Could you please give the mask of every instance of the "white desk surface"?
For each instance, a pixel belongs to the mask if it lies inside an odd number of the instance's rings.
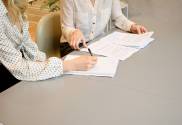
[[[160,1],[152,0],[141,0],[139,5],[134,1],[130,9],[131,13],[130,14],[131,19],[146,25],[150,29],[155,31],[154,36],[156,40],[154,42],[144,49],[135,54],[127,60],[120,63],[115,77],[111,78],[88,76],[72,76],[70,75],[56,78],[41,82],[21,82],[18,84],[0,94],[0,122],[4,123],[4,125],[182,125],[182,60],[181,56],[182,50],[182,30],[181,26],[182,18],[178,13],[182,12],[181,2],[176,0],[172,1],[158,0]],[[135,5],[138,8],[131,8]],[[151,5],[148,7],[145,5]]]

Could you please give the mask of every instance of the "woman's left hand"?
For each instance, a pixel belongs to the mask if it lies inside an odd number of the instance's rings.
[[[142,34],[147,32],[147,29],[143,26],[135,24],[133,24],[130,29],[130,32],[137,34]]]

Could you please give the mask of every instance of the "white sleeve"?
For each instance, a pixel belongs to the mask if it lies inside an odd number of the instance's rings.
[[[13,76],[20,80],[33,81],[49,79],[50,78],[60,76],[62,73],[63,75],[63,69],[62,60],[58,58],[54,57],[48,59],[43,61],[33,61],[23,58],[22,53],[18,50],[16,49],[12,43],[3,32],[4,31],[0,31],[0,62],[11,72]],[[32,46],[34,46],[33,44]],[[29,44],[30,46],[30,43]]]
[[[74,24],[74,5],[73,0],[62,0],[61,3],[61,25],[62,33],[64,38],[68,43],[70,40],[70,39],[72,32],[76,30]]]
[[[112,7],[112,20],[114,20],[114,22],[115,26],[121,29],[126,31],[130,31],[131,25],[135,23],[131,21],[126,18],[123,14],[121,9],[121,5],[120,0],[113,0]]]

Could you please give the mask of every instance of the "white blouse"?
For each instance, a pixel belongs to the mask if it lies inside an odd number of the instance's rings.
[[[61,17],[62,31],[63,35],[61,39],[61,42],[65,42],[65,41],[69,42],[71,33],[76,29],[80,29],[85,37],[87,41],[93,39],[99,35],[103,33],[110,19],[111,18],[114,23],[115,26],[121,29],[126,31],[130,31],[131,26],[133,22],[127,19],[122,13],[120,0],[95,0],[95,5],[92,4],[91,0],[62,0],[61,3]]]
[[[39,52],[37,45],[32,40],[29,34],[28,27],[29,27],[27,22],[22,22],[23,24],[23,33],[21,34],[16,26],[11,24],[11,23],[7,15],[8,12],[2,1],[3,0],[0,0],[0,64],[4,65],[13,75],[15,77],[20,80],[35,81],[39,80],[43,80],[62,75],[63,73],[63,69],[62,60],[59,58],[54,57],[46,59],[46,54],[40,51]]]

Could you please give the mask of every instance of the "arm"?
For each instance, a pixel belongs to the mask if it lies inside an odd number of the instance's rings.
[[[58,58],[53,57],[43,61],[34,61],[28,60],[22,57],[22,53],[13,46],[12,42],[8,39],[4,33],[0,31],[0,61],[14,76],[15,77],[20,80],[32,81],[43,80],[58,76],[61,76],[59,75],[63,74],[63,69],[62,60]]]
[[[78,29],[75,28],[74,23],[74,17],[75,19],[74,10],[74,5],[73,0],[63,0],[61,4],[61,25],[62,31],[64,38],[69,44],[73,49],[77,49],[78,50],[80,49],[79,46],[80,43],[83,43],[84,47],[87,47],[85,39],[82,32]]]
[[[30,60],[37,61],[45,61],[46,59],[46,54],[43,52],[39,50],[37,45],[31,38],[28,32],[28,40],[27,38],[26,42],[22,43],[25,44],[23,46],[26,51],[27,55],[29,54],[29,55],[26,59],[30,58]]]
[[[135,24],[135,23],[127,19],[122,13],[120,0],[113,0],[112,9],[112,19],[114,20],[115,24],[115,26],[123,30],[134,33],[139,34],[148,32],[147,31],[147,30],[144,26]]]
[[[112,6],[112,20],[114,20],[115,26],[121,29],[126,31],[130,31],[131,27],[131,26],[135,23],[131,21],[126,18],[123,14],[121,9],[121,5],[120,0],[111,0],[113,1]]]
[[[46,54],[44,53],[39,50],[37,44],[32,40],[30,35],[29,32],[29,24],[28,22],[24,22],[23,27],[23,32],[24,30],[23,35],[23,42],[20,46],[21,50],[24,51],[24,56],[27,60],[38,61],[45,61],[46,59]]]
[[[67,42],[70,42],[71,36],[72,33],[76,30],[74,24],[74,15],[73,6],[74,8],[73,4],[73,0],[62,0],[61,5],[61,26],[62,32],[64,37]]]
[[[9,40],[0,38],[0,62],[11,72],[13,76],[20,80],[33,81],[43,80],[59,76],[62,74],[63,74],[63,66],[64,68],[64,72],[71,71],[86,71],[92,68],[93,68],[97,61],[97,58],[93,56],[81,56],[77,58],[71,60],[65,61],[62,62],[62,60],[58,58],[54,57],[52,57],[44,61],[36,61],[26,60],[26,59],[22,57],[22,53],[20,51],[16,50],[12,44]],[[1,37],[1,33],[0,35]]]

